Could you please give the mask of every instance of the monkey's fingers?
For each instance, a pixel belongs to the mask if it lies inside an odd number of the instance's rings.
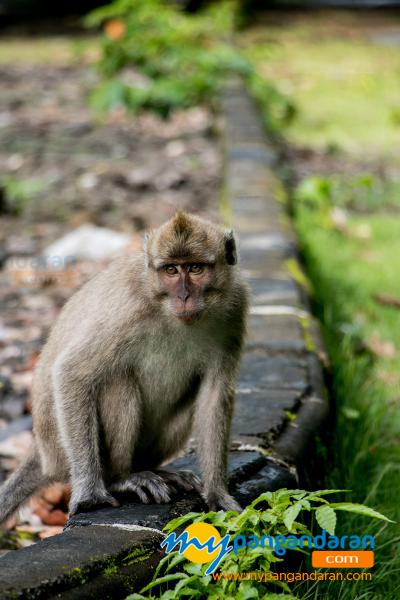
[[[201,481],[192,471],[188,470],[171,471],[167,470],[158,470],[157,472],[168,484],[175,483],[179,487],[185,491],[192,491],[194,490],[201,494],[202,490],[202,485]]]
[[[131,492],[136,494],[141,502],[148,504],[152,498],[157,503],[165,503],[170,502],[171,498],[172,486],[168,486],[164,481],[160,475],[150,471],[144,471],[142,472],[134,473],[126,480],[113,485],[112,490],[121,493]]]
[[[139,499],[142,503],[147,504],[150,502],[149,498],[147,495],[138,484],[136,480],[133,481],[128,479],[128,480],[120,482],[113,484],[112,488],[111,488],[113,492],[124,494],[129,493],[133,493],[137,495]]]
[[[170,488],[160,475],[156,473],[150,471],[146,471],[139,474],[142,480],[141,484],[151,495],[154,499],[156,503],[166,503],[170,502],[171,498],[171,492]]]

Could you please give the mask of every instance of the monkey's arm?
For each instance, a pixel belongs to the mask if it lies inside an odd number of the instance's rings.
[[[105,504],[118,505],[117,501],[106,491],[102,474],[100,458],[98,413],[96,393],[96,381],[98,366],[96,370],[96,360],[94,348],[86,345],[80,348],[67,348],[56,360],[52,369],[52,380],[59,434],[68,460],[70,470],[72,489],[72,495],[70,505],[70,513],[84,512],[94,507]]]
[[[233,385],[234,379],[233,369],[227,365],[220,365],[219,369],[215,368],[206,375],[197,398],[195,423],[198,455],[203,477],[203,495],[211,510],[241,510],[240,506],[228,492],[226,478],[227,457],[229,449],[230,426],[233,412],[234,396],[234,389]]]

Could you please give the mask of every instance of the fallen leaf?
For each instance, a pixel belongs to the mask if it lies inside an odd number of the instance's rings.
[[[36,542],[36,540],[26,539],[22,539],[18,538],[17,541],[17,543],[20,548],[25,548],[34,545]]]
[[[52,536],[61,534],[63,531],[63,527],[61,526],[47,526],[46,529],[42,531],[38,534],[41,539],[44,539]]]
[[[373,297],[374,301],[381,305],[391,307],[396,309],[400,309],[400,298],[394,296],[389,294],[380,293],[373,295]]]
[[[105,24],[104,29],[105,34],[109,39],[114,40],[118,40],[122,38],[125,32],[126,28],[125,23],[120,19],[112,19]]]
[[[392,342],[387,340],[383,340],[376,335],[375,335],[367,340],[367,346],[376,356],[386,358],[392,358],[396,356],[396,350],[395,346]]]

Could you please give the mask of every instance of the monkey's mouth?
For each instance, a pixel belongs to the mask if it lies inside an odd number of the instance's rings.
[[[200,318],[201,314],[202,311],[196,310],[198,311],[190,311],[176,312],[175,315],[179,320],[187,324],[190,324],[194,322]]]

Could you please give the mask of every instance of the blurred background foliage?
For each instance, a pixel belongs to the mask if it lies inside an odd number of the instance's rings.
[[[196,14],[187,14],[178,5],[160,0],[118,0],[94,11],[85,20],[89,27],[103,27],[102,56],[97,66],[104,79],[91,96],[91,106],[98,111],[105,111],[122,105],[135,112],[142,110],[153,110],[165,118],[174,109],[188,108],[214,99],[221,85],[228,77],[238,75],[247,79],[269,107],[268,125],[275,130],[292,117],[294,110],[292,103],[269,82],[257,75],[249,60],[232,44],[232,36],[237,16],[237,2],[212,3]]]

